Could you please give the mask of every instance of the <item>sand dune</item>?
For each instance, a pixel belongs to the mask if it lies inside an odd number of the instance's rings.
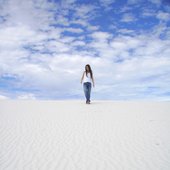
[[[124,102],[102,101],[94,101],[91,105],[87,105],[82,101],[18,101],[2,100],[0,103],[0,169],[3,170],[170,170],[170,102]]]

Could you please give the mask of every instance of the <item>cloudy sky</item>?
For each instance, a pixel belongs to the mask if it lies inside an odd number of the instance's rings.
[[[86,64],[90,64],[93,71],[96,86],[92,90],[92,99],[113,100],[170,100],[170,0],[69,0],[0,0],[0,99],[10,98],[11,99],[44,99],[48,100],[71,99],[84,99],[83,89],[80,80]]]

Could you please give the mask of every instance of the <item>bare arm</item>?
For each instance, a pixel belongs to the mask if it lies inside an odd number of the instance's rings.
[[[83,81],[85,72],[84,71],[81,79],[81,83],[80,81],[81,84],[82,82]]]
[[[95,87],[94,77],[92,76],[93,87]]]

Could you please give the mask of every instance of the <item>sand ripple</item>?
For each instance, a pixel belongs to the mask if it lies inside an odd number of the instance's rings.
[[[33,101],[0,101],[0,169],[3,170],[170,170],[170,164],[170,105],[168,102],[156,103],[152,102],[148,103],[126,102],[113,102],[99,101],[93,102],[90,106],[81,101]]]

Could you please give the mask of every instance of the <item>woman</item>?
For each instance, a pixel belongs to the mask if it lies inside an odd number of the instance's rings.
[[[86,104],[90,104],[90,100],[91,86],[91,82],[93,83],[93,87],[95,86],[94,83],[93,73],[89,64],[88,63],[85,67],[85,72],[84,70],[81,80],[81,84],[83,81],[83,86],[84,92],[86,99]]]

